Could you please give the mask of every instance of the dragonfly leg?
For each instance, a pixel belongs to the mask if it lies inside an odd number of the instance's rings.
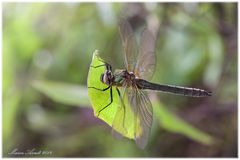
[[[108,104],[100,110],[99,109],[97,117],[99,117],[99,116],[101,112],[102,111],[108,107],[113,101],[112,91],[112,87],[110,86],[109,85],[110,89],[110,103]]]
[[[97,66],[89,66],[93,68],[104,67],[102,66],[106,67],[107,70],[111,70],[112,72],[112,68],[110,64],[103,62],[105,63]]]
[[[107,66],[104,64],[96,66],[91,66],[89,67],[96,68],[104,66]]]
[[[126,110],[124,102],[121,96],[120,92],[118,88],[116,88],[118,94],[121,101],[124,112],[123,123],[123,128],[125,123],[125,118]]]
[[[87,87],[89,88],[96,89],[94,90],[104,91],[108,90],[111,86],[106,87],[108,88],[101,89],[94,87]]]

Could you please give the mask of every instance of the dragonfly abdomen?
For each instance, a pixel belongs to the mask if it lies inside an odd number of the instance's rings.
[[[211,92],[206,91],[201,89],[195,88],[191,88],[178,86],[170,85],[164,85],[152,83],[142,79],[136,79],[137,84],[140,90],[141,89],[146,89],[158,91],[170,93],[175,94],[184,95],[182,96],[199,97],[204,97],[211,96]]]

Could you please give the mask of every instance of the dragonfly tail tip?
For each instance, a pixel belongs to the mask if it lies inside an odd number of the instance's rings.
[[[206,91],[206,95],[208,96],[212,96],[212,92],[208,91]]]

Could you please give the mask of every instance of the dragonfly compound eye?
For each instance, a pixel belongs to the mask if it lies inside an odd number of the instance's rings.
[[[107,71],[104,71],[106,72],[102,74],[100,78],[101,82],[107,85],[110,85],[111,84],[111,80],[112,76],[111,72]]]

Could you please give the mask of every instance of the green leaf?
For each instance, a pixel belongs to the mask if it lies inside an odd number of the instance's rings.
[[[49,97],[53,100],[67,105],[77,105],[82,107],[87,106],[90,104],[89,99],[87,93],[87,88],[82,86],[76,85],[72,85],[60,82],[44,81],[34,81],[32,85],[33,87],[44,94]]]
[[[186,122],[179,118],[175,115],[167,110],[159,101],[154,101],[153,106],[155,115],[156,115],[160,123],[161,127],[171,132],[178,133],[186,136],[200,143],[208,145],[212,144],[214,141],[214,139],[212,137],[196,128],[192,126]]]
[[[111,99],[110,93],[110,89],[109,89],[105,91],[100,91],[93,88],[88,88],[88,94],[90,98],[90,101],[94,110],[94,112],[95,116],[107,123],[108,125],[112,127],[115,116],[116,113],[119,105],[119,96],[114,86],[112,92],[113,101],[107,108],[101,111],[99,115],[98,114],[101,109],[110,103]],[[98,89],[104,89],[109,87],[100,81],[101,74],[103,74],[106,69],[104,65],[104,61],[98,56],[98,51],[96,50],[93,54],[93,56],[91,64],[88,75],[88,87],[94,87]],[[120,133],[124,136],[132,139],[134,138],[133,119],[133,114],[129,106],[125,106],[126,108],[126,112],[125,121],[127,124],[127,128],[124,128],[120,125],[122,125],[122,116],[118,116],[117,118],[119,122],[115,123],[114,129]],[[122,112],[120,111],[118,110],[118,112]]]

